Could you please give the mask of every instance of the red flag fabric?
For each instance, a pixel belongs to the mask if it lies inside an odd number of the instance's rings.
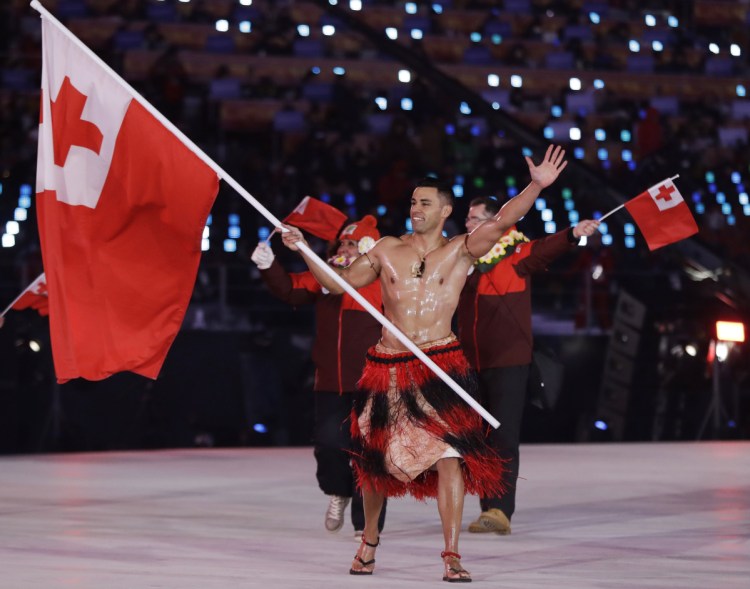
[[[330,241],[335,240],[347,219],[346,215],[334,207],[307,195],[294,210],[285,218],[283,222],[308,232],[317,237]]]
[[[33,281],[11,304],[6,311],[10,309],[16,310],[33,309],[37,311],[41,316],[47,316],[49,313],[49,308],[45,273],[43,273]]]
[[[627,202],[625,206],[632,216],[642,233],[651,251],[686,238],[698,232],[698,227],[687,204],[678,190],[671,180],[667,179],[644,192]]]
[[[179,329],[192,292],[200,258],[201,234],[218,190],[218,176],[130,94],[123,83],[54,24],[43,18],[43,65],[37,177],[37,215],[49,296],[51,344],[58,382],[80,377],[96,381],[121,371],[130,371],[155,379]]]

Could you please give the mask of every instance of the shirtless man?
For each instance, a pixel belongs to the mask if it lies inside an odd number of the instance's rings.
[[[365,532],[349,573],[366,576],[374,572],[374,552],[379,543],[377,524],[384,497],[411,494],[417,498],[436,497],[444,535],[444,582],[471,582],[470,574],[461,566],[458,545],[465,492],[481,494],[488,489],[498,489],[503,483],[497,478],[502,469],[500,459],[488,444],[482,419],[413,355],[385,328],[379,343],[370,349],[360,385],[363,394],[354,403],[353,434],[361,440],[363,451],[352,458],[364,494]],[[451,321],[471,265],[493,247],[503,233],[527,213],[542,190],[553,182],[567,165],[562,147],[550,146],[538,167],[526,156],[532,182],[517,196],[509,201],[499,212],[469,233],[449,240],[442,236],[443,225],[452,212],[453,196],[450,187],[434,180],[423,181],[413,192],[410,211],[413,233],[400,237],[384,237],[371,250],[344,269],[334,270],[354,288],[360,288],[380,278],[385,316],[470,394],[476,393],[476,380],[451,329]],[[343,289],[303,254],[315,278],[331,293],[342,293]],[[282,237],[284,244],[294,251],[304,239],[300,230],[287,225]]]

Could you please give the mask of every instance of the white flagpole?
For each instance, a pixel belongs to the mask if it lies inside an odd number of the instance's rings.
[[[23,295],[31,290],[39,284],[45,277],[44,271],[14,299],[0,314],[0,317],[4,317],[6,314],[16,303]]]
[[[279,220],[196,145],[103,61],[74,35],[36,0],[32,0],[30,5],[55,26],[111,76],[136,100],[151,114],[167,128],[213,171],[233,188],[272,224],[276,230],[284,231]],[[427,366],[491,425],[495,428],[499,427],[499,422],[428,357],[406,336],[352,287],[337,274],[306,245],[298,241],[297,246],[308,255],[311,260],[322,269],[379,322],[395,336],[401,343]]]
[[[601,222],[609,216],[623,208],[625,206],[625,202],[617,207],[610,211],[604,215],[598,220]],[[679,174],[668,178],[668,180],[674,180],[679,178]],[[665,181],[664,180],[650,187],[649,189],[659,185]]]

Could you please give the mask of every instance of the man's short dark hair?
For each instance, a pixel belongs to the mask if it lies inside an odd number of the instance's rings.
[[[500,206],[497,200],[488,196],[483,196],[481,197],[477,197],[471,200],[469,207],[484,205],[487,213],[494,216],[500,210]]]
[[[428,176],[418,182],[416,188],[424,187],[425,188],[436,188],[439,197],[445,205],[454,206],[454,195],[452,186],[447,182],[435,177]]]

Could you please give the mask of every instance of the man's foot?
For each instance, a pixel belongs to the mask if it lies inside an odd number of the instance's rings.
[[[350,571],[350,575],[372,575],[374,571],[375,561],[374,557],[376,548],[380,543],[380,538],[374,543],[367,542],[363,533],[360,546],[354,557]]]
[[[489,509],[489,510],[482,512],[477,520],[468,525],[468,531],[472,533],[495,533],[501,535],[507,535],[511,534],[511,526],[510,521],[500,509],[494,508]]]
[[[454,583],[460,582],[463,583],[472,581],[470,573],[463,568],[460,562],[461,557],[458,553],[447,551],[440,553],[444,563],[445,570],[443,578],[443,581]]]
[[[325,528],[330,532],[336,532],[341,529],[344,523],[344,517],[345,509],[351,499],[348,497],[337,496],[333,495],[330,500],[328,508],[325,517]]]

